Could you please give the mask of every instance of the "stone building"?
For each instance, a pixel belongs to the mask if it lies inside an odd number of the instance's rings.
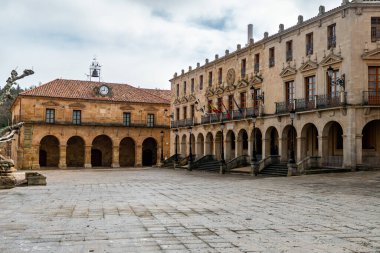
[[[215,155],[217,160],[221,159],[222,141],[224,157],[227,162],[246,155],[252,158],[254,151],[259,162],[265,162],[272,156],[278,156],[282,162],[290,161],[293,149],[297,168],[305,167],[313,161],[321,167],[333,167],[353,169],[363,165],[372,166],[380,164],[380,1],[344,0],[341,5],[329,11],[320,6],[318,15],[306,21],[300,14],[297,24],[287,29],[280,23],[278,33],[271,35],[266,34],[256,42],[252,37],[252,25],[248,25],[248,40],[245,46],[238,45],[234,52],[225,51],[223,56],[215,55],[215,59],[211,60],[206,59],[204,63],[175,75],[171,80],[172,97],[171,109],[174,113],[174,120],[171,126],[172,145],[171,154],[175,154],[176,142],[178,153],[186,157],[189,153],[189,144],[191,139],[192,152],[198,158],[208,155]],[[292,120],[291,113],[295,113]]]
[[[169,136],[169,121],[168,112],[170,105],[170,91],[138,88],[125,84],[57,79],[38,87],[21,93],[16,99],[11,108],[14,122],[25,122],[18,139],[13,141],[12,157],[16,162],[17,168],[28,169],[37,169],[41,167],[56,167],[60,168],[75,167],[82,167],[89,168],[99,166],[105,167],[146,166],[153,165],[159,162],[161,158],[161,149],[164,158],[169,155],[170,142],[165,138]]]

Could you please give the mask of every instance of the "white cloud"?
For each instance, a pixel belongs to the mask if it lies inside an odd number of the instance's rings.
[[[24,87],[47,82],[56,78],[78,79],[85,80],[89,65],[95,53],[102,66],[102,77],[103,81],[127,83],[143,87],[169,88],[169,80],[175,72],[185,69],[190,65],[195,66],[196,62],[203,63],[205,58],[213,59],[215,54],[223,55],[225,49],[235,50],[237,43],[245,44],[247,24],[253,22],[255,40],[261,39],[265,30],[272,34],[277,32],[279,23],[284,23],[288,27],[296,24],[298,15],[303,13],[305,20],[318,14],[318,5],[325,5],[328,10],[341,4],[340,0],[305,1],[301,0],[272,0],[262,1],[250,0],[232,1],[228,0],[188,1],[164,0],[157,1],[147,0],[134,1],[122,0],[107,1],[103,0],[92,1],[88,0],[45,1],[41,0],[1,0],[0,5],[0,28],[2,40],[0,50],[0,77],[5,81],[12,69],[18,65],[20,71],[26,68],[34,67],[35,75],[19,82]]]

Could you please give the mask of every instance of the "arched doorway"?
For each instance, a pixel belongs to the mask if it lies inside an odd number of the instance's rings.
[[[227,161],[231,160],[235,158],[236,148],[236,142],[235,133],[231,130],[230,129],[227,133],[226,138],[226,149],[225,160]]]
[[[142,145],[142,165],[145,166],[151,166],[156,164],[157,162],[157,143],[155,139],[150,137],[150,138],[145,139]]]
[[[194,155],[198,155],[196,154],[195,145],[196,145],[195,141],[195,137],[192,133],[190,136],[191,140],[191,149],[193,157]],[[190,142],[189,145],[190,147]],[[190,149],[189,152],[190,154]]]
[[[269,141],[267,143],[266,141],[265,149],[265,153],[271,155],[279,155],[279,137],[277,129],[274,127],[269,127],[266,132],[265,135],[265,139]]]
[[[214,148],[213,144],[214,141],[212,133],[209,132],[206,136],[206,155],[214,155]]]
[[[251,142],[252,142],[255,148],[256,152],[256,157],[258,161],[262,160],[262,134],[259,128],[255,128],[255,131],[252,130],[251,138]]]
[[[335,121],[333,121],[326,124],[323,130],[322,140],[323,142],[323,156],[322,158],[324,166],[335,167],[342,167],[343,163],[343,130],[340,124]]]
[[[197,157],[201,157],[205,155],[204,148],[204,139],[203,134],[199,133],[197,137],[197,143],[196,147],[197,149],[196,151]]]
[[[181,145],[181,155],[184,159],[185,156],[186,158],[188,153],[187,150],[187,136],[185,135],[182,136]]]
[[[237,149],[237,155],[240,156],[244,155],[248,155],[248,135],[246,130],[245,129],[241,129],[238,134]]]
[[[119,162],[121,167],[131,167],[135,166],[135,143],[133,139],[129,137],[122,139],[119,146]]]
[[[367,165],[371,167],[379,167],[380,165],[380,120],[375,120],[370,122],[365,125],[362,131],[362,163]]]
[[[220,131],[216,133],[215,140],[215,156],[217,160],[221,160],[222,140],[222,132]]]
[[[81,137],[77,136],[72,136],[67,142],[66,155],[66,159],[67,167],[83,167],[85,158],[84,159],[85,153],[85,143],[83,139]]]
[[[112,163],[112,141],[109,136],[104,135],[100,135],[95,138],[92,143],[91,156],[91,163],[92,167],[110,167]]]
[[[300,159],[304,159],[306,157],[313,157],[318,156],[318,146],[319,148],[318,139],[318,131],[315,125],[311,123],[307,123],[303,128],[301,132],[301,155]]]
[[[60,155],[59,144],[59,140],[55,136],[49,135],[44,137],[43,137],[40,142],[39,157],[39,161],[40,167],[58,167]]]
[[[284,129],[282,135],[282,148],[281,161],[288,161],[290,157],[291,152],[292,148],[294,152],[294,157],[298,162],[297,153],[297,133],[295,127],[290,125],[287,125]]]

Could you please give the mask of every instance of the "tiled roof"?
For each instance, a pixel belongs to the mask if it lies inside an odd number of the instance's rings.
[[[102,82],[86,81],[74,80],[56,79],[33,89],[20,93],[20,96],[32,96],[56,98],[82,99],[89,100],[99,100],[104,101],[125,102],[148,103],[163,104],[170,104],[170,98],[171,90],[155,90],[151,89],[137,88],[127,84],[122,84]],[[107,85],[111,89],[112,95],[104,97],[96,94],[95,89],[103,85]]]

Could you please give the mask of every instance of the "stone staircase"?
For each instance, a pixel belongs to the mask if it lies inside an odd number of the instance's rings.
[[[280,162],[282,163],[272,164],[270,165],[261,170],[259,174],[269,176],[282,176],[284,177],[288,175],[288,171],[287,162]]]
[[[197,168],[194,168],[194,170],[208,171],[213,172],[219,172],[220,168],[220,161],[214,160],[213,161],[209,161],[201,163]]]

